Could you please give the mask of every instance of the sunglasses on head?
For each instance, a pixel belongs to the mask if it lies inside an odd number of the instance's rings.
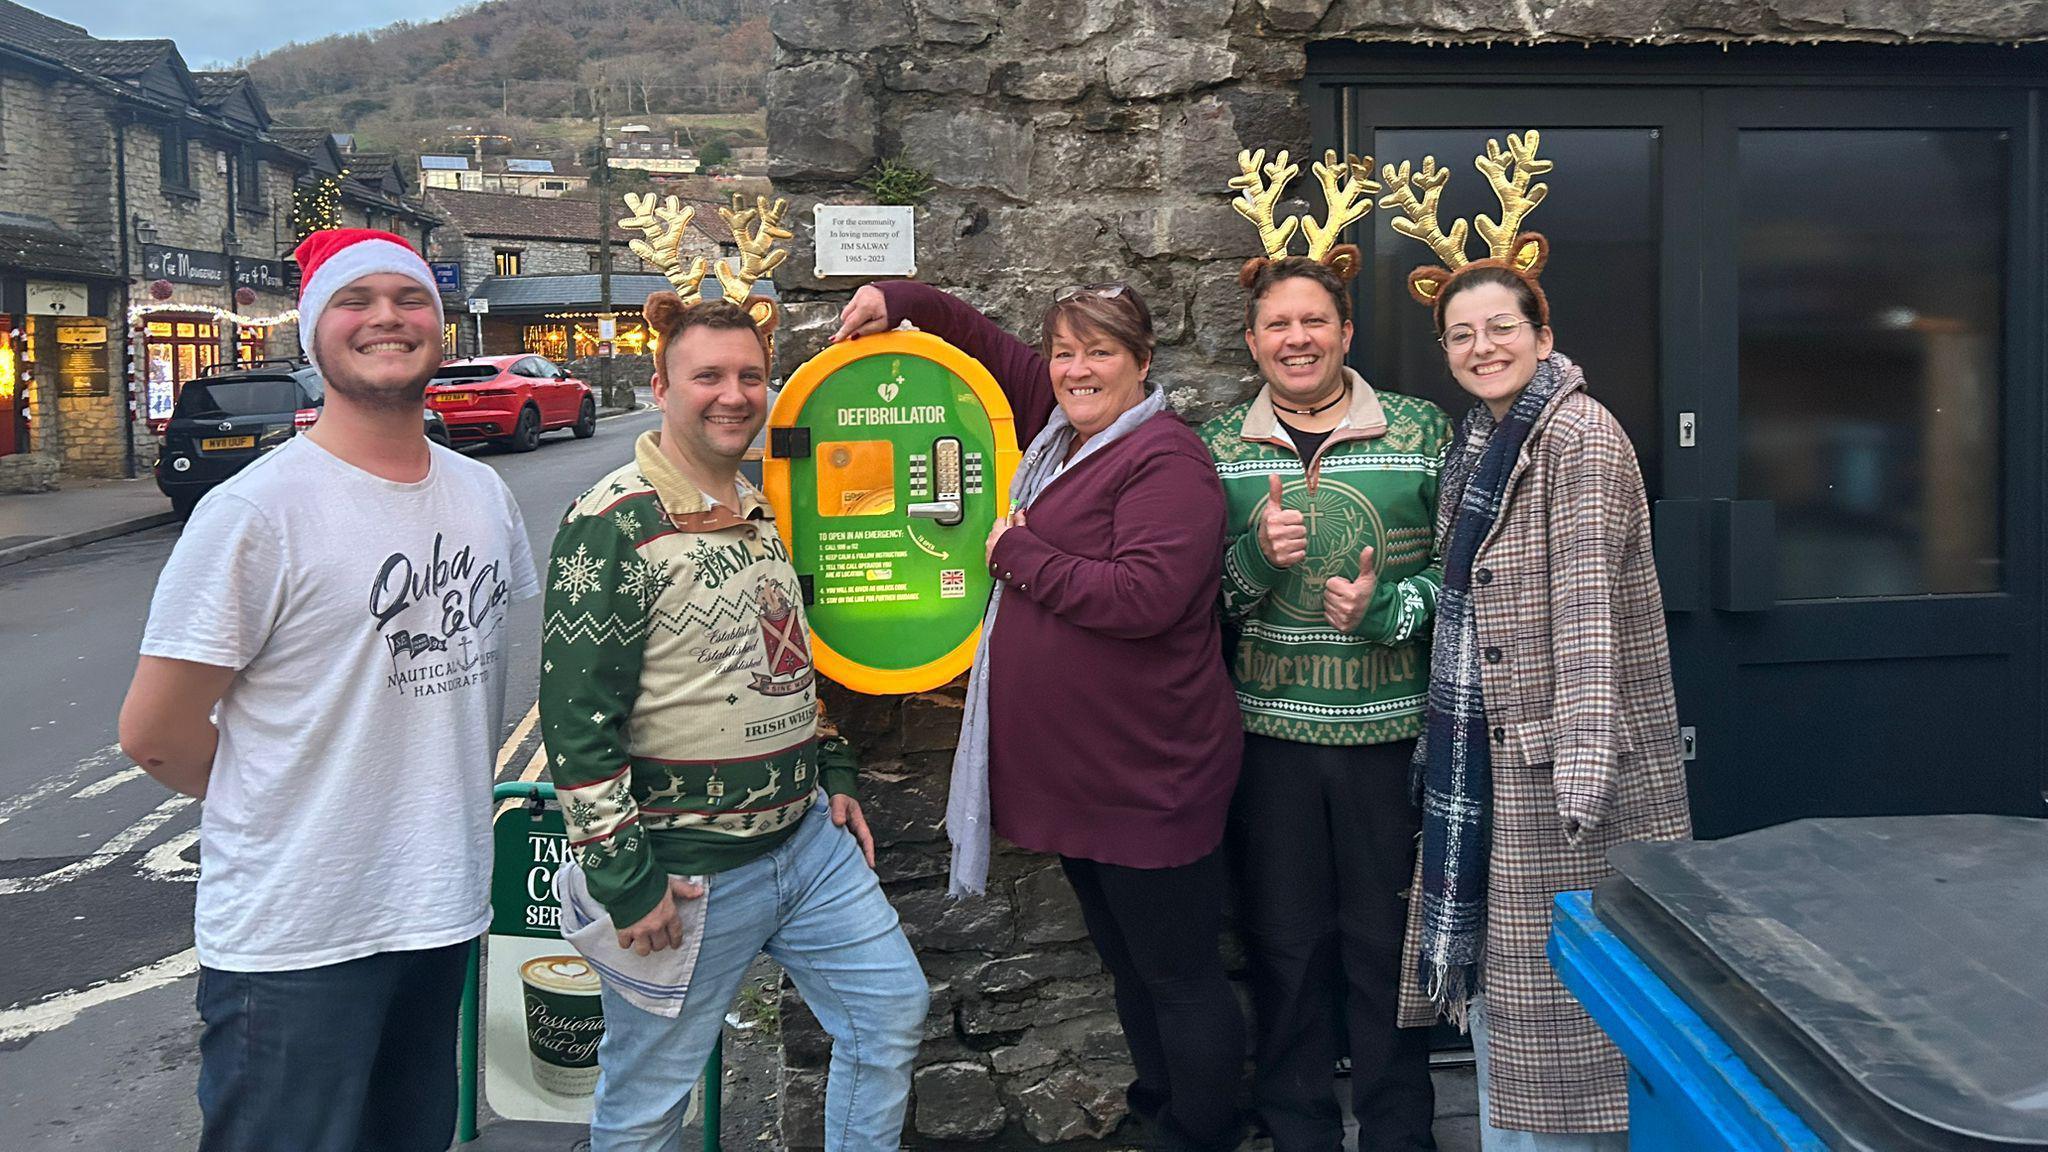
[[[1064,287],[1055,292],[1054,303],[1063,303],[1084,295],[1090,295],[1105,299],[1116,299],[1129,289],[1127,283],[1120,281],[1097,284],[1077,284]]]

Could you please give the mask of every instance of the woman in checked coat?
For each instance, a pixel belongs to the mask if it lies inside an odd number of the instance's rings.
[[[1462,421],[1441,481],[1437,540],[1445,561],[1424,740],[1415,760],[1425,828],[1406,934],[1401,1023],[1421,1027],[1442,1016],[1470,1025],[1478,1064],[1485,1152],[1623,1149],[1628,1125],[1624,1059],[1559,981],[1544,952],[1553,897],[1611,876],[1606,853],[1622,841],[1688,839],[1690,823],[1664,622],[1642,477],[1630,442],[1614,417],[1589,394],[1582,371],[1554,347],[1546,301],[1536,280],[1548,253],[1547,241],[1513,227],[1542,192],[1521,200],[1529,174],[1543,172],[1534,135],[1510,140],[1522,173],[1493,144],[1479,165],[1503,194],[1503,226],[1480,229],[1496,242],[1492,258],[1415,271],[1410,290],[1432,309],[1448,369],[1475,404]]]

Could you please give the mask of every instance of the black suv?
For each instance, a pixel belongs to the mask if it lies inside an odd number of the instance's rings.
[[[158,487],[171,501],[177,516],[187,517],[205,493],[316,421],[324,401],[324,382],[316,369],[302,361],[278,360],[217,369],[185,384],[166,427],[155,471]],[[450,443],[445,424],[437,412],[423,410],[427,438],[445,446]]]

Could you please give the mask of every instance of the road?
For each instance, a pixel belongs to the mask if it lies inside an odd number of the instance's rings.
[[[117,712],[130,674],[158,572],[176,540],[177,527],[165,527],[0,570],[0,673],[7,685],[0,710],[0,924],[11,943],[0,969],[0,1150],[190,1148],[197,1143],[197,1024],[191,920],[197,872],[198,804],[147,779],[115,746]],[[531,455],[484,453],[478,457],[501,473],[517,498],[538,565],[543,565],[555,525],[570,500],[597,478],[630,458],[632,440],[658,422],[655,412],[606,419],[590,441],[552,434]],[[500,776],[511,779],[534,758],[540,600],[514,605]]]

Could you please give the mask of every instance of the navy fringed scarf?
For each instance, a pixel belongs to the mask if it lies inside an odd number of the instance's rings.
[[[1440,499],[1451,513],[1451,525],[1444,549],[1444,583],[1438,599],[1424,733],[1414,761],[1414,785],[1423,811],[1419,980],[1439,1011],[1463,1028],[1468,1000],[1477,991],[1486,919],[1492,792],[1490,752],[1481,682],[1481,659],[1470,595],[1474,559],[1502,511],[1508,480],[1537,418],[1576,366],[1556,353],[1539,363],[1536,374],[1497,426],[1483,403],[1466,415],[1442,479]]]

